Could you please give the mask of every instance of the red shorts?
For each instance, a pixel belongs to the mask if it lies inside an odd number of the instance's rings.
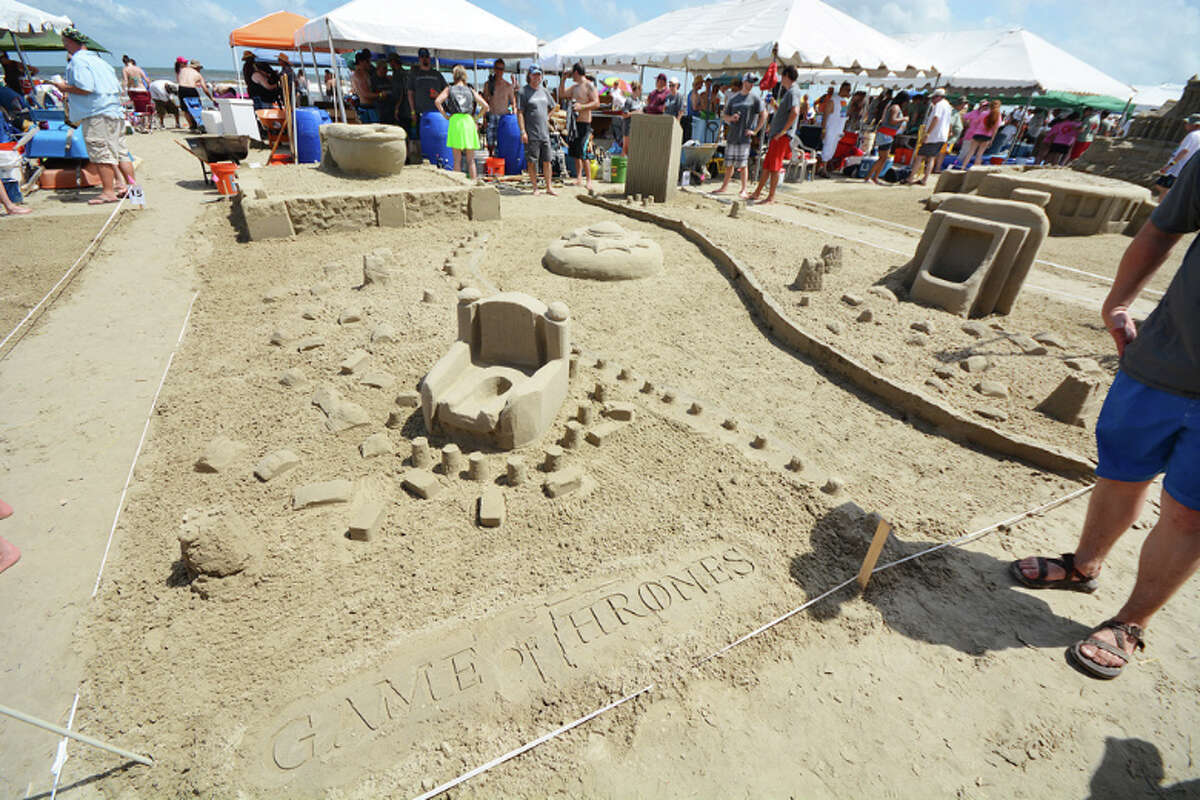
[[[771,140],[763,164],[763,169],[767,172],[784,172],[784,164],[791,158],[792,154],[789,136],[779,136]]]
[[[1092,142],[1075,142],[1072,148],[1069,157],[1070,160],[1074,160],[1080,157],[1090,146]]]

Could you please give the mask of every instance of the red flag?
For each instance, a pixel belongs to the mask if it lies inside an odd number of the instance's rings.
[[[765,91],[769,91],[778,83],[777,62],[772,62],[769,66],[760,82],[760,88]]]

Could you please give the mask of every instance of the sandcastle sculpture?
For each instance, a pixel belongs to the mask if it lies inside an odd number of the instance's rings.
[[[825,264],[822,259],[812,259],[804,258],[791,288],[800,291],[812,292],[821,291],[823,284],[823,277],[826,271]]]
[[[538,440],[551,425],[567,393],[569,376],[569,313],[566,305],[558,301],[548,306],[527,294],[505,291],[482,300],[478,289],[466,288],[458,293],[457,318],[457,339],[426,375],[419,386],[423,418],[429,431],[441,431],[454,438],[486,444],[501,449],[514,449]]]
[[[663,254],[659,244],[637,232],[627,230],[614,221],[605,221],[575,230],[552,243],[545,252],[542,262],[546,269],[559,275],[597,280],[624,280],[646,277],[662,270]]]
[[[993,313],[1009,314],[1050,227],[1049,221],[1043,209],[1031,203],[962,195],[950,195],[942,201],[926,226],[913,260],[908,263],[903,274],[911,299],[935,305],[962,316],[978,317]]]
[[[348,173],[363,175],[385,175],[399,173],[404,165],[407,154],[406,133],[402,127],[378,124],[356,125],[334,123],[320,126],[320,134],[322,142],[322,166],[336,168]]]

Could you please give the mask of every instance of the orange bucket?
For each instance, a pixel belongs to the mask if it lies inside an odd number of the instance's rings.
[[[490,176],[499,175],[503,175],[505,170],[505,158],[486,158],[485,167],[485,173]]]
[[[277,153],[270,157],[269,162],[270,165],[290,164],[294,160],[292,155],[287,153]]]
[[[216,181],[219,193],[226,195],[237,194],[236,176],[237,166],[234,162],[217,162],[209,164],[210,169]]]

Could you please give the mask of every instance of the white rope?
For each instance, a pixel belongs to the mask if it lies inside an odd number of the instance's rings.
[[[79,265],[104,234],[124,204],[125,198],[121,198],[100,230],[87,246],[83,252],[66,272],[50,290],[0,342],[0,351],[38,311],[72,275]]]
[[[94,598],[98,592],[103,572],[136,465],[142,448],[146,439],[157,401],[174,358],[186,330],[194,304],[199,293],[197,291],[193,296],[180,329],[175,346],[170,354],[152,400],[142,432],[131,463],[119,500],[102,557],[93,591],[90,597]]]
[[[50,800],[55,800],[62,769],[67,759],[67,747],[70,740],[64,735],[60,741],[56,752],[56,756],[51,768],[51,772],[54,776]],[[79,699],[79,692],[77,691],[65,726],[68,731],[72,728]]]
[[[575,728],[656,688],[657,684],[651,683],[623,697],[559,727],[521,746],[472,769],[418,796],[413,800],[429,800],[489,770],[545,743]],[[1043,513],[1091,491],[1096,484],[1091,484],[1041,505],[952,540],[935,545],[905,557],[873,568],[872,575],[943,549],[970,542],[996,530],[1008,527],[1027,518]],[[709,655],[693,663],[692,668],[702,665],[750,639],[758,636],[806,609],[856,582],[858,576],[853,576],[733,641]]]

